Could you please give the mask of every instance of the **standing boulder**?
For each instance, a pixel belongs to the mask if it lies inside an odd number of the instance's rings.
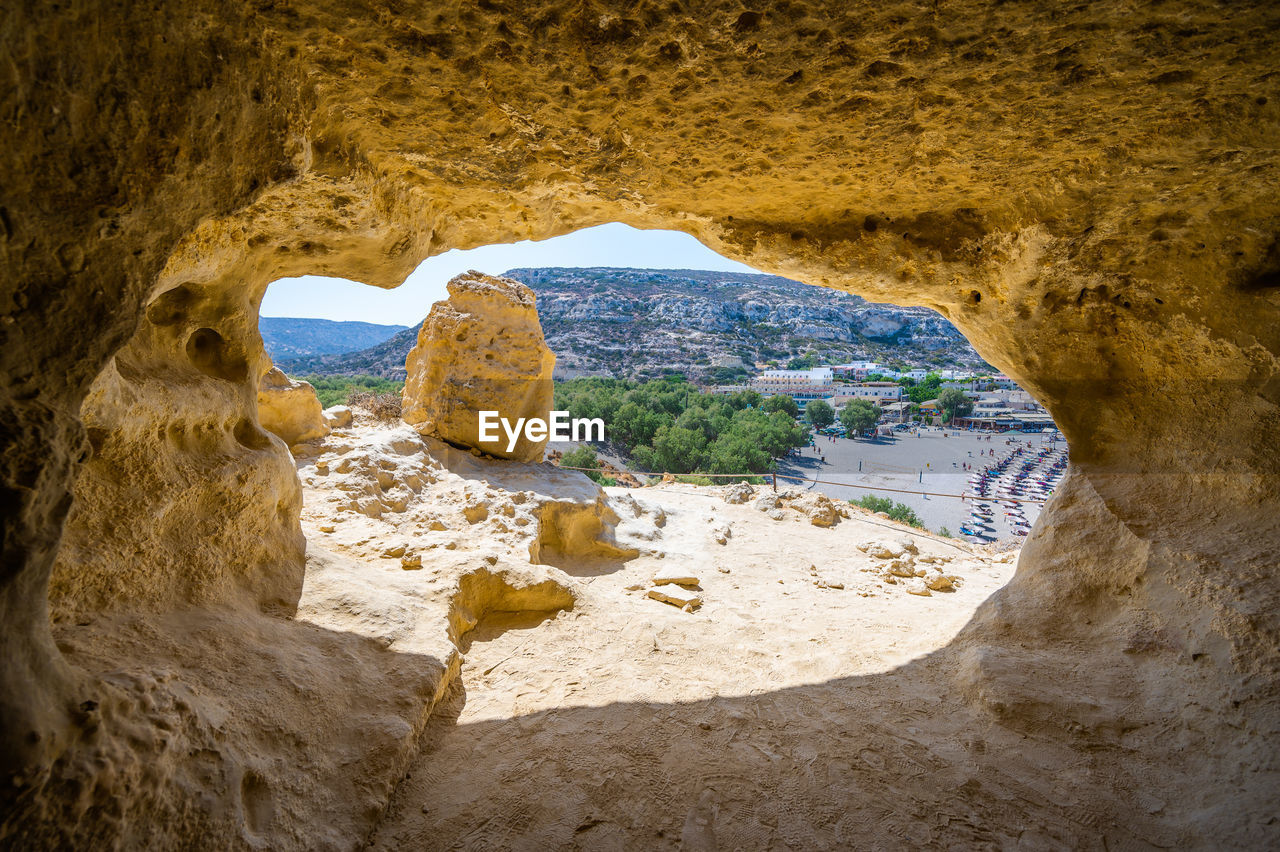
[[[546,345],[538,318],[533,290],[518,282],[470,271],[448,282],[449,299],[435,303],[421,326],[416,344],[406,359],[407,378],[403,393],[403,418],[423,435],[436,437],[458,447],[473,448],[491,456],[526,462],[540,462],[548,439],[529,440],[522,433],[511,450],[506,432],[497,427],[498,440],[480,441],[479,411],[495,411],[514,426],[521,417],[547,419],[552,405],[552,373],[556,357]]]
[[[329,434],[330,430],[323,413],[321,405],[313,386],[305,381],[291,379],[278,368],[273,367],[261,378],[258,393],[258,409],[259,421],[264,428],[278,436],[290,446],[321,438]]]

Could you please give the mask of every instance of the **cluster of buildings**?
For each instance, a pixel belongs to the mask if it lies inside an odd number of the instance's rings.
[[[959,428],[973,428],[991,431],[1007,431],[1012,429],[1055,428],[1051,415],[1025,391],[1004,389],[978,393],[972,412],[965,417],[956,417],[951,424]]]
[[[869,399],[883,410],[886,422],[906,422],[912,418],[912,404],[899,381],[905,378],[921,381],[931,372],[937,372],[942,379],[940,390],[951,387],[960,389],[976,402],[969,416],[955,418],[953,425],[959,428],[974,428],[993,431],[1053,427],[1052,417],[1033,399],[1005,375],[981,376],[959,370],[930,371],[923,369],[896,371],[874,362],[862,361],[848,364],[817,367],[805,370],[766,370],[745,385],[723,386],[712,389],[716,392],[729,393],[747,388],[766,396],[784,394],[793,397],[801,407],[814,400],[824,400],[838,410],[854,399]],[[926,419],[939,418],[942,413],[936,399],[920,403],[918,411]],[[868,376],[877,376],[877,381],[866,381]]]

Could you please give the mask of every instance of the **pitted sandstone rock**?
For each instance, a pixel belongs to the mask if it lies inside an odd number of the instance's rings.
[[[470,272],[454,277],[448,284],[449,298],[435,304],[419,330],[418,341],[405,362],[408,374],[403,393],[403,418],[424,435],[436,437],[456,446],[477,449],[491,456],[525,462],[540,462],[548,439],[532,441],[522,434],[511,449],[504,428],[494,425],[495,440],[483,441],[480,434],[479,411],[494,411],[515,427],[521,418],[547,419],[552,403],[551,376],[555,360],[541,333],[533,291],[517,281]]]
[[[958,325],[985,359],[1018,380],[1054,413],[1071,446],[1072,467],[1023,549],[1017,574],[946,650],[953,691],[1001,724],[1040,739],[1068,730],[1089,748],[1123,727],[1135,753],[1165,765],[1147,776],[1182,778],[1174,799],[1196,799],[1195,812],[1168,808],[1160,829],[1133,840],[1151,845],[1275,846],[1273,757],[1239,730],[1275,728],[1276,629],[1258,608],[1276,595],[1280,537],[1280,6],[1259,1],[929,4],[793,2],[744,12],[739,3],[381,5],[373,15],[311,0],[288,4],[11,4],[4,11],[7,142],[0,151],[0,446],[4,447],[0,756],[19,811],[3,824],[64,847],[110,837],[125,843],[183,846],[197,810],[162,773],[127,774],[158,762],[127,735],[144,717],[133,703],[105,701],[93,725],[104,752],[135,761],[109,767],[136,780],[134,798],[123,801],[94,775],[101,763],[86,752],[84,691],[105,689],[102,674],[67,665],[46,615],[60,623],[126,606],[148,619],[174,607],[205,604],[289,612],[302,584],[303,544],[294,462],[256,418],[256,378],[264,368],[256,304],[275,278],[316,272],[394,286],[424,258],[450,249],[547,237],[607,221],[681,230],[756,268],[863,294],[876,301],[932,306]],[[1126,650],[1135,624],[1154,615],[1172,639],[1135,654]],[[206,815],[200,835],[222,848],[244,820]],[[58,789],[106,790],[89,810],[57,798]],[[122,825],[150,825],[160,834],[119,840]],[[284,843],[296,825],[237,843]],[[1142,739],[1171,718],[1177,735]]]
[[[259,421],[264,428],[281,438],[289,447],[323,437],[331,431],[313,386],[305,381],[293,379],[274,366],[261,378],[258,394],[258,407]]]

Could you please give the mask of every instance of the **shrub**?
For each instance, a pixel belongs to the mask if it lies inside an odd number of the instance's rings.
[[[888,513],[893,506],[893,501],[888,498],[879,497],[874,495],[866,495],[856,500],[849,500],[851,504],[867,509],[872,512],[883,512]]]
[[[324,376],[312,374],[301,378],[313,385],[323,408],[327,408],[340,404],[352,404],[350,397],[361,392],[378,393],[390,393],[401,394],[404,383],[369,375],[341,376]]]
[[[590,468],[591,470],[581,471],[598,484],[604,484],[604,477],[599,471],[599,463],[595,449],[585,445],[563,454],[560,461],[561,467],[578,468]]]
[[[919,529],[924,529],[924,524],[912,509],[904,503],[894,503],[892,508],[887,513],[891,520],[897,521]]]
[[[381,393],[363,391],[351,393],[346,401],[348,405],[362,408],[372,414],[376,420],[390,421],[400,419],[402,412],[402,402],[400,393],[391,392]]]
[[[876,513],[883,512],[892,520],[904,523],[915,528],[924,529],[923,523],[913,510],[905,504],[886,498],[873,495],[866,495],[856,500],[849,500],[850,503]]]

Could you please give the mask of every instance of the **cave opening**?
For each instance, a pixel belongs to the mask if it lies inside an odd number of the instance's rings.
[[[1065,465],[1065,447],[1027,433],[920,427],[919,404],[904,396],[902,429],[849,438],[831,430],[781,454],[779,490],[757,474],[744,501],[731,482],[693,479],[714,455],[657,457],[652,444],[599,443],[591,449],[606,464],[598,497],[582,475],[547,482],[523,464],[485,462],[457,444],[414,435],[394,411],[376,412],[378,395],[400,396],[427,306],[445,293],[418,294],[415,307],[375,312],[378,293],[353,282],[331,285],[337,307],[317,328],[349,318],[343,307],[358,303],[360,321],[411,320],[353,329],[384,338],[350,352],[297,352],[306,341],[305,302],[312,281],[300,279],[292,303],[266,294],[261,326],[266,354],[289,375],[260,390],[262,424],[290,443],[304,494],[301,526],[310,552],[298,617],[317,625],[338,626],[404,647],[395,630],[421,633],[433,613],[447,612],[450,641],[465,655],[411,769],[397,787],[374,843],[453,832],[500,806],[487,797],[496,772],[527,772],[515,790],[539,780],[550,799],[573,795],[536,771],[546,738],[575,736],[574,760],[617,753],[617,736],[599,733],[623,723],[653,748],[650,720],[630,709],[657,701],[706,704],[696,725],[731,724],[718,705],[776,693],[787,708],[810,690],[856,678],[872,694],[884,688],[875,679],[935,654],[952,642],[984,600],[1013,577],[1016,549],[972,549],[960,531],[983,519],[973,509],[980,470],[1001,465],[994,479],[1028,458]],[[536,294],[540,329],[556,357],[557,405],[598,414],[596,394],[654,386],[683,400],[664,428],[693,430],[699,408],[751,392],[762,411],[770,397],[800,398],[793,419],[809,423],[808,404],[912,390],[928,375],[878,375],[874,359],[910,338],[911,329],[946,327],[971,360],[941,367],[995,373],[937,313],[869,304],[855,297],[753,272],[482,264],[473,254],[454,264],[509,276]],[[299,379],[315,388],[312,417],[332,431],[308,440],[291,424],[276,428],[279,393],[299,394]],[[639,458],[680,479],[669,487],[658,477],[624,478]],[[460,767],[458,755],[499,749],[506,763]],[[846,373],[799,389],[800,375],[835,365]],[[801,725],[791,750],[824,736],[825,724]],[[751,758],[726,762],[726,772],[742,780],[758,770]],[[849,499],[890,493],[889,506],[852,507]],[[730,318],[739,324],[709,343],[707,330]],[[445,344],[465,341],[477,328],[451,327]],[[468,349],[458,374],[486,369]],[[717,371],[716,355],[733,355],[738,371]],[[1000,491],[1002,509],[1032,497]],[[635,352],[635,361],[619,365],[607,352]],[[874,325],[879,337],[853,332],[858,321]],[[635,777],[651,784],[647,768],[636,766]],[[364,619],[334,618],[354,608]],[[906,316],[918,325],[889,327]],[[677,457],[691,467],[668,469]]]
[[[19,34],[6,74],[0,373],[1,504],[0,841],[35,848],[292,848],[429,845],[442,836],[489,846],[836,848],[850,845],[1276,847],[1277,587],[1280,313],[1276,287],[1276,3],[1075,4],[784,4],[752,13],[707,3],[638,6],[606,0],[514,12],[510,4],[381,4],[373,15],[303,0],[162,13],[137,4],[9,4],[5,32]],[[420,521],[441,543],[427,555],[387,540],[377,577],[303,536],[304,485],[282,439],[261,427],[259,305],[268,281],[318,272],[391,288],[424,258],[462,247],[546,237],[607,221],[682,232],[750,267],[888,303],[933,307],[1058,418],[1072,462],[1021,552],[1017,569],[940,648],[912,657],[926,633],[883,619],[881,634],[905,659],[881,669],[860,648],[811,642],[816,598],[857,593],[835,567],[876,564],[896,580],[862,601],[869,613],[938,564],[940,541],[853,551],[805,561],[831,509],[810,495],[695,504],[705,486],[674,482],[600,501],[579,475],[556,483],[555,494],[517,476],[498,489],[488,461],[393,424],[326,466],[340,502],[447,489],[456,512]],[[487,693],[524,703],[485,708],[479,689],[441,775],[419,746],[460,699],[458,641],[483,628],[471,650]],[[593,543],[616,552],[563,581],[534,553]],[[617,618],[594,622],[592,598],[661,549],[663,566],[618,591]],[[980,569],[957,592],[898,598],[922,612],[976,590]],[[509,545],[472,554],[461,544],[480,523]],[[768,576],[747,566],[782,547],[790,573]],[[561,636],[563,655],[533,656],[523,640]],[[531,527],[546,522],[555,534],[522,551]],[[534,627],[501,612],[557,612]]]

